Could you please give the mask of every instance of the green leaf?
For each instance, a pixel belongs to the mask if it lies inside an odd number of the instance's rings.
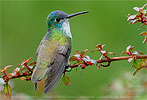
[[[136,69],[140,67],[140,65],[138,61],[136,60],[134,60],[133,63],[133,67],[137,68]]]
[[[146,66],[147,64],[146,65],[147,59],[141,59],[141,66]]]
[[[5,95],[9,98],[11,98],[12,90],[11,86],[9,84],[5,84],[4,87],[4,91]]]
[[[66,85],[70,85],[70,81],[69,77],[64,74],[62,78],[63,83]]]

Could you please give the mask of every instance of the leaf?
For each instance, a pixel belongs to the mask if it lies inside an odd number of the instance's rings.
[[[147,3],[142,7],[142,9],[146,8],[144,7],[147,6]]]
[[[62,77],[62,80],[64,84],[68,86],[69,84],[70,86],[70,81],[69,77],[64,74]]]
[[[134,50],[135,47],[130,45],[126,48],[126,52],[130,52],[130,51]]]
[[[103,55],[100,55],[102,56],[98,59],[101,60],[103,59]]]
[[[124,51],[120,54],[122,55],[127,54],[127,53],[128,52]]]
[[[135,19],[137,15],[132,15],[128,17],[127,21],[132,20],[134,20]]]
[[[1,70],[0,71],[2,73],[5,71],[3,69]]]
[[[92,59],[89,61],[93,64],[96,64],[97,62],[97,61]]]
[[[89,56],[85,56],[83,59],[83,61],[86,61],[84,62],[89,61],[91,60]]]
[[[138,12],[139,12],[140,8],[136,7],[133,8],[133,9]]]
[[[67,69],[66,67],[66,72],[71,72],[72,68],[68,67]]]
[[[5,85],[6,84],[3,78],[0,78],[0,83],[1,85]]]
[[[143,66],[147,66],[147,59],[141,59],[141,61],[140,65]]]
[[[147,32],[145,31],[141,33],[140,34],[140,35],[145,36],[147,35]]]
[[[80,53],[80,56],[83,58],[85,54],[88,50],[88,49],[85,50]]]
[[[140,70],[136,69],[135,70],[133,73],[133,76],[137,74],[136,73]]]
[[[78,57],[73,56],[72,57],[71,56],[69,60],[72,61],[76,61],[76,58]]]
[[[79,53],[78,49],[75,54],[79,54]]]
[[[7,76],[12,76],[12,73],[8,73]]]
[[[5,72],[11,67],[13,66],[11,65],[9,65],[4,68],[5,69],[0,70],[1,73]]]
[[[9,84],[5,84],[4,87],[4,92],[7,97],[11,98],[12,90],[11,86]]]
[[[131,21],[130,24],[134,24],[140,21],[137,20],[139,19],[135,19]]]
[[[31,56],[28,60],[24,60],[21,64],[18,65],[24,66],[22,65],[26,66],[27,66],[27,65],[32,58]]]
[[[80,59],[78,62],[80,64],[84,62]]]
[[[142,55],[145,53],[138,51],[135,50],[132,54],[139,55],[139,54]]]
[[[144,22],[143,25],[142,23],[138,29],[139,30],[145,25]]]
[[[138,54],[144,55],[143,54],[145,53],[138,51],[137,50]]]
[[[79,60],[80,56],[80,54],[76,54],[72,56],[72,58],[71,56],[69,60],[71,61],[75,61]]]
[[[95,48],[99,48],[101,51],[103,49],[105,45],[99,44],[95,46],[97,47]]]
[[[106,50],[102,50],[101,52],[102,54],[106,54],[108,52]]]
[[[4,70],[5,71],[9,70],[7,69],[13,66],[11,65],[9,65],[5,67]]]
[[[140,67],[136,69],[133,73],[133,75],[137,75],[136,74],[139,70],[143,68],[144,67]]]
[[[95,49],[90,52],[93,53],[99,50],[97,49]]]
[[[21,80],[26,80],[26,77],[20,77]]]
[[[115,54],[114,52],[108,52],[108,54],[112,55],[116,55]]]
[[[133,62],[131,61],[135,58],[130,58],[129,57],[128,62]]]
[[[18,72],[22,69],[17,67],[14,71],[14,72]]]
[[[143,43],[147,43],[147,37],[145,37],[143,41]]]
[[[96,48],[101,48],[102,46],[102,44],[98,44],[97,46],[96,44]]]
[[[32,62],[29,66],[35,65],[36,63],[37,62]]]
[[[133,63],[133,67],[137,68],[136,69],[140,67],[139,64],[140,63],[136,60],[134,60]]]

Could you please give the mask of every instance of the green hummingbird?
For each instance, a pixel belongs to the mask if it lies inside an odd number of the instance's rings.
[[[47,18],[47,23],[48,31],[40,43],[40,44],[36,52],[37,58],[37,64],[33,72],[31,79],[34,83],[35,81],[35,88],[37,86],[37,82],[41,81],[44,77],[45,78],[44,93],[48,93],[49,92],[53,89],[55,88],[63,73],[65,69],[65,68],[68,64],[68,60],[70,55],[72,43],[72,36],[70,30],[69,19],[75,16],[83,14],[88,13],[88,11],[79,12],[74,14],[71,14],[69,15],[61,11],[54,11],[50,13]]]

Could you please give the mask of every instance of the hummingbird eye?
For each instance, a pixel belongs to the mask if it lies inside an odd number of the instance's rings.
[[[60,18],[56,18],[55,21],[56,22],[60,22]]]

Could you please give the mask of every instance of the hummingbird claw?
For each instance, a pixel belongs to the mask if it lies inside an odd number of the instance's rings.
[[[82,70],[81,68],[80,75],[82,75]]]
[[[37,89],[37,83],[36,81],[34,86],[35,92]]]

